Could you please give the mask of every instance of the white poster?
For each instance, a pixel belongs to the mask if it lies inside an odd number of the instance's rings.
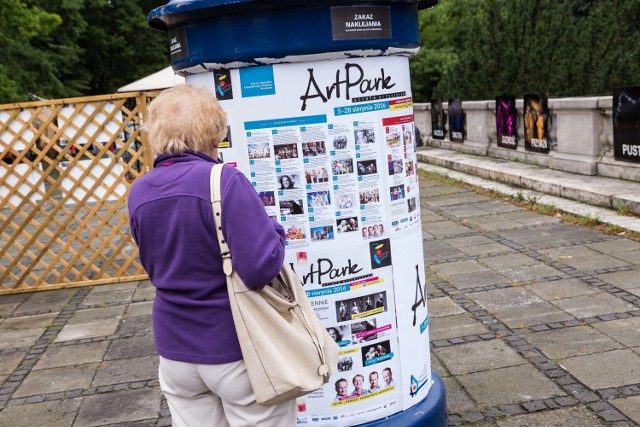
[[[427,313],[415,147],[415,134],[408,62],[406,57],[375,57],[242,68],[188,76],[187,83],[206,86],[216,94],[227,114],[229,141],[220,148],[221,159],[243,171],[252,183],[269,214],[283,225],[286,232],[287,258],[303,282],[318,316],[342,348],[338,364],[329,383],[319,390],[298,400],[298,424],[335,426],[352,425],[376,420],[411,407],[425,398],[431,385]],[[416,295],[418,281],[423,288]]]

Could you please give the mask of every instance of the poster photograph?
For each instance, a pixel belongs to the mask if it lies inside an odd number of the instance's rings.
[[[448,104],[448,116],[450,139],[452,142],[461,143],[464,141],[464,119],[462,107],[462,102],[460,98],[450,98]]]
[[[640,86],[636,87],[620,88],[614,90],[612,107],[613,113],[614,158],[617,160],[640,163]]]
[[[516,123],[517,113],[515,96],[498,96],[496,99],[496,121],[497,143],[498,146],[503,148],[516,149],[517,145],[516,131],[517,127]]]
[[[529,94],[524,96],[524,130],[525,150],[548,153],[550,149],[549,134],[549,112],[546,94]]]
[[[444,110],[442,104],[442,100],[438,98],[431,101],[431,112],[432,134],[432,138],[441,140],[445,139],[446,130],[445,127],[445,115]]]

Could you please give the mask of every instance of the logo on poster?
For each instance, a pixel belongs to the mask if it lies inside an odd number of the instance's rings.
[[[303,285],[309,283],[313,285],[316,279],[319,285],[323,285],[323,280],[332,279],[346,278],[348,276],[353,276],[364,269],[350,259],[347,260],[347,265],[340,267],[341,266],[334,267],[332,260],[325,258],[318,258],[317,263],[311,263],[310,265],[309,272],[303,275],[302,280]]]
[[[370,243],[370,249],[371,263],[372,269],[380,268],[391,265],[392,257],[391,258],[390,240],[388,239],[378,241]]]
[[[332,98],[339,99],[344,94],[346,100],[352,99],[352,91],[356,91],[360,96],[370,92],[389,89],[393,88],[396,84],[391,82],[392,78],[386,75],[384,68],[380,68],[380,75],[373,77],[365,76],[365,72],[360,65],[353,63],[346,63],[344,69],[344,77],[342,77],[341,69],[336,70],[335,79],[330,85],[324,86],[324,91],[316,80],[313,68],[308,68],[309,77],[305,94],[300,97],[302,102],[301,111],[306,111],[307,100],[319,98],[325,103]]]

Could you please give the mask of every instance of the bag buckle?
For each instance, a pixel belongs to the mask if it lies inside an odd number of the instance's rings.
[[[325,384],[329,382],[329,370],[326,364],[323,364],[318,367],[318,374],[322,376]]]

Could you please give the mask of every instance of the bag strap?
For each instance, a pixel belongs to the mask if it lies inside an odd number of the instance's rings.
[[[221,191],[220,184],[221,180],[221,176],[224,165],[223,163],[219,163],[212,166],[210,177],[210,196],[213,213],[214,225],[221,253],[221,257],[223,266],[223,270],[226,276],[231,276],[233,269],[231,258],[231,254],[222,231]]]

